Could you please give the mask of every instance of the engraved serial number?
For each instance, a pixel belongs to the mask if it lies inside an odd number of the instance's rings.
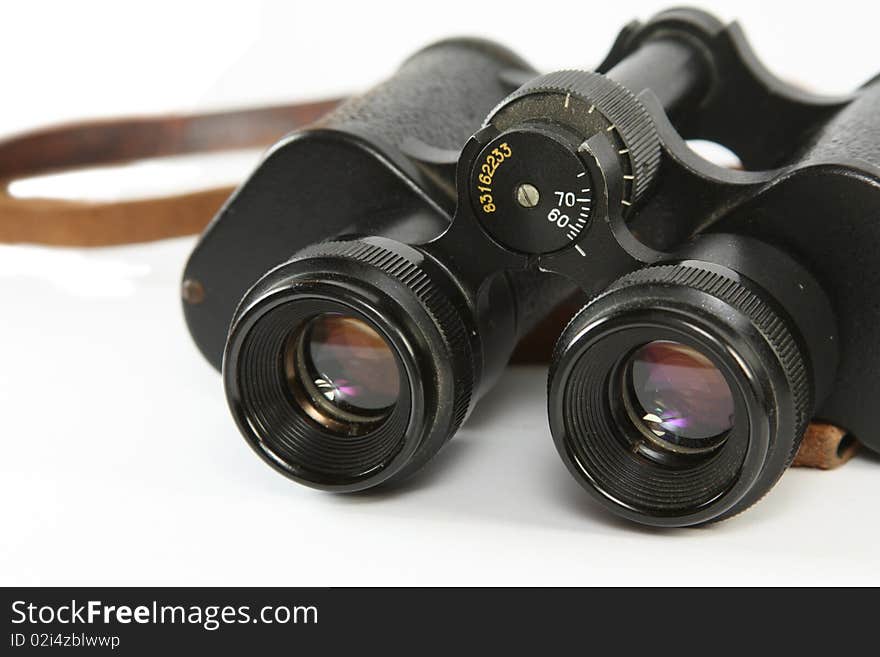
[[[497,210],[494,200],[492,187],[494,176],[500,165],[505,161],[512,157],[512,150],[506,142],[500,144],[497,148],[493,148],[491,152],[487,155],[480,167],[480,172],[477,179],[479,183],[476,188],[479,193],[478,199],[484,213],[493,213]]]

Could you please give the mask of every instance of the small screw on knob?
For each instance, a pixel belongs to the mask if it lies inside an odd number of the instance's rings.
[[[534,185],[527,183],[523,183],[518,186],[516,190],[516,199],[520,206],[527,209],[537,206],[540,200],[540,194],[538,190]]]

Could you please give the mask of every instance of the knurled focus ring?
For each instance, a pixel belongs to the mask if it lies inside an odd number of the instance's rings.
[[[633,179],[631,201],[635,202],[648,190],[657,172],[660,161],[660,143],[653,121],[641,102],[630,90],[611,79],[597,73],[579,70],[564,70],[537,77],[519,88],[498,105],[490,114],[486,123],[495,123],[498,116],[504,113],[518,101],[529,96],[548,94],[563,97],[563,102],[558,106],[564,109],[569,106],[571,97],[578,98],[587,105],[586,114],[597,114],[604,119],[602,129],[609,133],[616,133],[623,145],[619,153],[628,164]],[[535,119],[565,120],[565,116],[557,113],[563,111],[555,107],[551,109],[543,108],[541,116],[530,117]],[[593,132],[599,132],[593,120]],[[593,134],[584,134],[585,139]]]

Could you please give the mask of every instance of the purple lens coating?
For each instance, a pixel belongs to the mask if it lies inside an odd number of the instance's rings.
[[[654,341],[639,348],[630,359],[629,371],[630,383],[635,399],[633,411],[649,431],[662,440],[675,444],[681,444],[714,446],[718,441],[709,440],[726,437],[734,422],[734,398],[723,375],[710,359],[692,347],[672,341]]]
[[[385,340],[367,323],[357,318],[328,313],[317,317],[308,326],[305,336],[304,347],[314,385],[327,400],[342,408],[357,412],[372,412],[387,409],[397,402],[399,395],[400,378],[396,359],[392,350]]]

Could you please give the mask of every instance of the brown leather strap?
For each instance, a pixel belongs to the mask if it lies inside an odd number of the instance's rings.
[[[95,246],[140,242],[197,233],[208,223],[234,188],[225,187],[171,196],[115,202],[93,202],[44,199],[18,199],[9,194],[9,183],[24,177],[78,168],[129,162],[148,158],[266,146],[293,130],[315,121],[339,103],[336,99],[255,109],[192,115],[113,120],[72,124],[29,133],[0,142],[0,242],[24,242],[71,246]]]

